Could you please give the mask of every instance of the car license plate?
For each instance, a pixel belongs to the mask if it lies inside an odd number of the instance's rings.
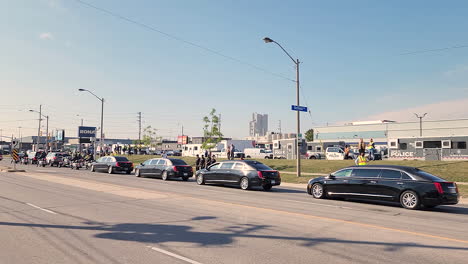
[[[188,174],[189,173],[184,173],[184,176],[187,176]]]
[[[271,180],[271,184],[275,184],[275,180]]]

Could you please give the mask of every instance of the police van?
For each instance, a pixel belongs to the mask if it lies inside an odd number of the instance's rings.
[[[327,147],[326,151],[325,152],[325,156],[327,160],[344,160],[345,158],[345,153],[343,148],[339,147],[335,146],[337,147]]]

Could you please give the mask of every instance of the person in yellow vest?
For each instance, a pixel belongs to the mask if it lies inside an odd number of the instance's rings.
[[[369,152],[369,160],[374,160],[375,146],[375,144],[372,138],[371,138],[369,143],[367,147],[367,148]]]
[[[360,153],[360,154],[357,159],[356,157],[355,164],[359,166],[364,166],[368,164],[368,160],[365,156],[365,153]]]

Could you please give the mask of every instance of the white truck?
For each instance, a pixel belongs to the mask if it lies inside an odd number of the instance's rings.
[[[246,148],[245,147],[244,152],[246,158],[261,159],[273,159],[273,153],[271,150],[262,148]]]

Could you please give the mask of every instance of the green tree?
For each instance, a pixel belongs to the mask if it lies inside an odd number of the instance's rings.
[[[314,129],[310,129],[306,131],[305,136],[306,141],[309,142],[314,141]]]
[[[157,129],[150,127],[152,126],[148,126],[143,129],[143,135],[140,144],[147,147],[155,147],[157,144],[158,139],[157,134]]]
[[[203,117],[204,127],[203,126],[204,135],[204,139],[205,139],[202,145],[202,149],[210,149],[216,146],[216,144],[220,142],[223,138],[223,134],[220,132],[219,127],[220,124],[218,115],[216,115],[216,110],[213,108],[210,112],[208,116]]]

